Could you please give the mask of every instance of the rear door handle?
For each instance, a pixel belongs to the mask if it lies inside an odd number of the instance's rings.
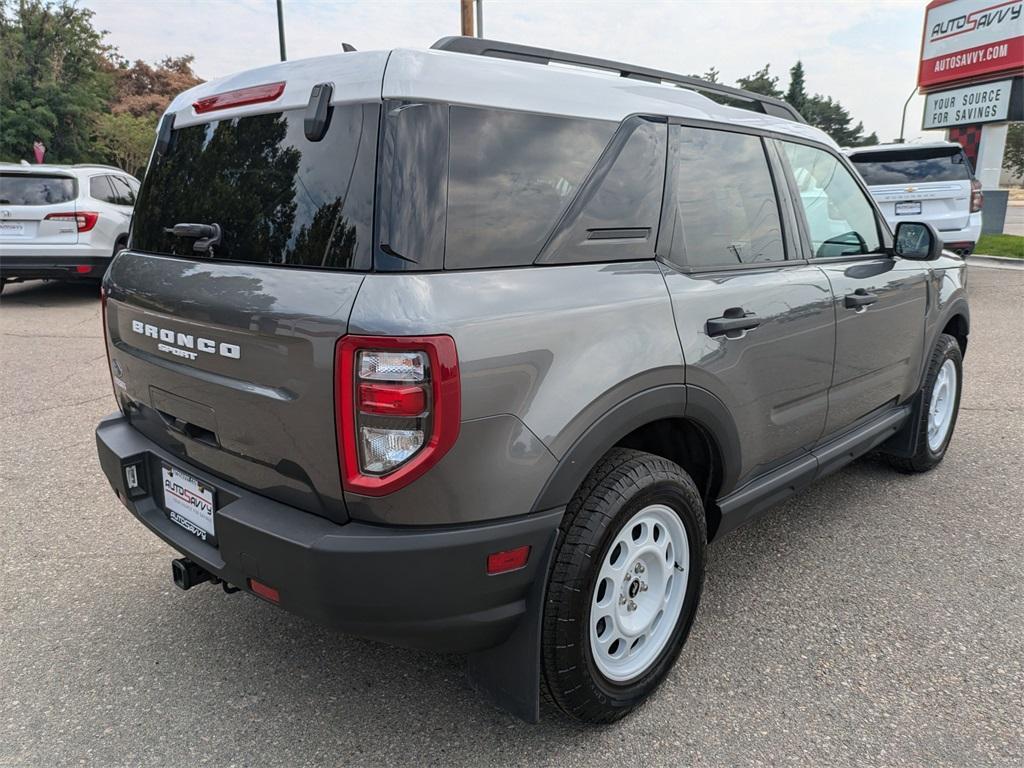
[[[731,332],[744,332],[760,326],[760,319],[753,313],[748,313],[740,307],[726,309],[722,317],[709,319],[706,323],[706,332],[709,337],[725,335]]]
[[[845,295],[844,304],[846,308],[861,311],[870,305],[878,301],[877,295],[862,288],[857,290],[852,294]]]

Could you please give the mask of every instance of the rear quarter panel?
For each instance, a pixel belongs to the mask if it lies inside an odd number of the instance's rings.
[[[418,274],[376,274],[366,277],[350,318],[349,333],[378,335],[451,334],[458,348],[462,388],[462,426],[457,444],[432,470],[405,488],[380,499],[345,494],[351,517],[390,523],[440,523],[499,518],[528,513],[559,460],[582,433],[604,413],[633,394],[655,386],[684,382],[683,362],[666,287],[656,263],[649,262],[562,266]]]

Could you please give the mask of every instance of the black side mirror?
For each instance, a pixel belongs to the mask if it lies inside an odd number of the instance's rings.
[[[906,259],[923,260],[934,260],[941,256],[944,243],[932,225],[921,222],[900,222],[896,228],[895,234],[894,253],[898,256]]]

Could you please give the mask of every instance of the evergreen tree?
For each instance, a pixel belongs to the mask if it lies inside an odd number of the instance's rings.
[[[790,82],[785,94],[778,86],[779,77],[770,74],[770,64],[748,76],[739,78],[736,83],[740,88],[764,95],[784,99],[798,110],[810,124],[826,132],[841,146],[861,146],[877,144],[879,139],[875,133],[865,136],[862,122],[852,125],[852,118],[847,109],[831,97],[819,94],[809,95],[806,90],[805,73],[802,62],[797,61],[790,70]]]
[[[772,76],[770,72],[770,64],[766,64],[763,68],[749,76],[738,78],[737,83],[738,87],[755,93],[780,99],[783,98],[783,93],[778,87],[779,76]]]
[[[807,98],[807,94],[805,88],[805,78],[802,62],[798,60],[790,70],[790,81],[788,89],[785,96],[785,100],[797,110],[802,112]]]

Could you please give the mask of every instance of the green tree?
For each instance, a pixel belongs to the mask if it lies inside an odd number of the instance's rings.
[[[1004,167],[1019,178],[1024,178],[1024,122],[1014,122],[1009,124],[1004,154]]]
[[[94,117],[105,110],[113,89],[113,78],[103,65],[108,48],[92,25],[92,11],[78,7],[68,0],[55,3],[42,0],[0,0],[0,113],[0,159],[12,161],[31,159],[33,142],[38,139],[47,146],[46,160],[50,162],[76,162],[98,158],[91,142]]]
[[[737,79],[737,85],[743,89],[778,98],[783,98],[800,112],[808,123],[826,132],[841,146],[861,146],[877,144],[879,139],[875,133],[865,136],[862,122],[852,125],[852,118],[847,109],[831,97],[819,94],[809,95],[806,90],[805,72],[801,61],[797,61],[790,70],[790,81],[785,94],[778,87],[779,78],[770,74],[770,64],[749,76]]]
[[[191,69],[192,56],[169,58],[152,65],[140,60],[130,64],[114,52],[107,57],[105,66],[114,78],[114,89],[108,112],[97,115],[94,122],[95,148],[106,161],[121,167],[137,176],[142,175],[155,138],[155,132],[160,116],[177,94],[202,82]]]
[[[858,121],[855,126],[851,126],[852,118],[849,113],[839,102],[827,97],[816,94],[806,99],[801,113],[809,123],[829,134],[840,146],[866,146],[880,143],[875,133],[865,136],[862,122]]]
[[[97,116],[94,123],[94,148],[104,159],[137,177],[142,177],[155,137],[156,120],[152,115],[136,116],[126,113],[104,113]]]
[[[766,64],[763,68],[746,77],[742,77],[737,80],[737,85],[741,88],[755,93],[780,99],[783,98],[783,93],[778,87],[779,77],[771,75],[770,70],[770,64]]]
[[[808,97],[805,86],[805,77],[802,62],[798,60],[790,70],[790,81],[789,86],[785,95],[785,100],[791,105],[799,111],[803,110]]]
[[[719,83],[720,72],[717,68],[712,67],[702,74],[692,74],[688,76],[708,81],[711,83]]]

